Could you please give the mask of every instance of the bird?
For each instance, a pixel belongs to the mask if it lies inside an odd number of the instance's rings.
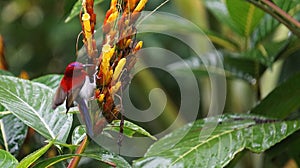
[[[76,102],[79,110],[84,120],[86,126],[87,134],[93,137],[93,130],[91,118],[87,105],[88,100],[93,97],[94,90],[96,87],[95,80],[91,80],[84,68],[90,66],[94,66],[89,64],[83,64],[79,62],[72,62],[67,66],[65,70],[64,75],[54,95],[52,105],[52,109],[54,110],[66,101],[66,114],[69,110],[74,104]]]

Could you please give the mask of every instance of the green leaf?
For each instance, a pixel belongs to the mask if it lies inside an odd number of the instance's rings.
[[[89,144],[89,146],[86,150],[86,152],[82,154],[70,154],[62,155],[47,159],[43,160],[39,162],[35,165],[33,166],[34,168],[47,167],[51,166],[65,160],[70,159],[76,156],[80,156],[97,160],[107,165],[107,167],[111,167],[130,168],[131,166],[127,163],[125,159],[120,156],[109,152],[98,146],[92,146],[95,145],[96,144],[92,144],[91,148]]]
[[[0,75],[10,76],[14,76],[11,72],[3,70],[0,70]]]
[[[157,140],[156,137],[153,136],[148,132],[139,126],[131,122],[125,120],[124,122],[123,133],[126,136],[130,138],[131,138],[136,134],[144,135],[145,136],[150,138],[154,140]],[[105,127],[105,131],[109,130],[117,132],[121,131],[120,130],[120,120],[114,120],[112,123]]]
[[[237,32],[238,31],[237,27],[236,27],[234,22],[230,16],[227,8],[223,0],[204,0],[205,5],[212,14],[217,18],[219,22],[223,23],[233,30],[233,31]]]
[[[99,146],[98,144],[91,142],[86,149],[84,153],[85,154],[90,155],[89,158],[92,158],[101,161],[101,160],[106,162],[110,162],[116,164],[116,167],[127,168],[131,167],[126,160],[122,157],[114,153],[112,153]],[[91,155],[95,155],[95,158],[91,157]],[[98,159],[96,158],[97,156],[98,158]]]
[[[260,77],[266,71],[267,67],[271,67],[276,60],[280,55],[282,51],[284,51],[291,41],[288,40],[286,41],[278,42],[274,42],[263,45],[259,45],[259,47],[254,48],[245,52],[240,53],[236,52],[229,52],[225,50],[219,51],[223,56],[223,62],[225,73],[227,78],[239,78],[244,80],[252,84],[256,83],[256,78]],[[208,71],[213,73],[217,73],[223,69],[217,69],[212,65],[203,65],[199,59],[200,64],[195,63],[195,60],[187,60],[186,62],[192,67],[194,72],[198,75],[203,74]],[[194,66],[197,65],[198,67]]]
[[[273,4],[274,3],[279,7],[285,11],[288,12],[293,8],[298,8],[296,7],[299,3],[299,1],[297,0],[292,0],[288,1],[284,0],[273,0]]]
[[[53,142],[55,146],[60,148],[61,149],[63,147],[67,148],[71,151],[75,151],[78,147],[78,145],[74,145],[66,143],[63,143],[59,141],[56,140]]]
[[[248,58],[242,56],[237,53],[225,53],[224,51],[224,66],[225,70],[229,71],[231,75],[231,76],[242,79],[250,83],[250,84],[254,84],[257,82],[256,79],[257,76],[261,76],[266,68],[262,66],[262,64],[255,62],[255,60]]]
[[[274,90],[265,98],[254,108],[251,111],[251,113],[267,116],[271,117],[280,118],[282,119],[285,118],[300,107],[300,74],[297,74],[290,78],[286,81],[280,85]]]
[[[77,15],[79,15],[80,11],[82,7],[82,0],[78,0],[74,5],[68,17],[65,19],[65,23],[69,22],[69,21]]]
[[[2,118],[11,114],[13,114],[11,112],[7,111],[3,111],[1,110],[5,108],[1,106],[0,107],[0,119],[2,119]]]
[[[73,157],[78,156],[94,159],[104,163],[108,166],[110,167],[114,166],[112,167],[130,167],[126,161],[124,160],[118,162],[118,164],[117,164],[111,161],[116,159],[117,158],[116,154],[114,157],[116,157],[115,159],[109,157],[112,157],[108,154],[102,154],[96,153],[94,154],[69,154],[57,156],[52,158],[41,161],[34,165],[33,168],[48,167],[52,166],[62,161],[73,158]]]
[[[286,50],[286,46],[288,46],[290,42],[290,40],[283,40],[285,41],[277,42],[270,42],[266,44],[263,45],[261,44],[254,48],[245,52],[241,53],[242,57],[248,58],[254,60],[252,61],[257,61],[262,64],[268,67],[272,66],[276,59],[280,56],[281,52]]]
[[[249,37],[252,33],[255,28],[259,23],[261,19],[264,15],[264,12],[260,9],[251,4],[244,0],[226,0],[226,3],[229,13],[237,28],[239,33],[245,37]]]
[[[9,72],[4,70],[0,70],[0,75],[9,76],[15,76],[13,74]],[[6,111],[4,107],[0,105],[0,112],[5,111]],[[1,114],[0,115],[3,117]]]
[[[18,163],[18,160],[8,152],[4,150],[0,149],[0,167],[5,168],[7,168],[16,167]]]
[[[284,58],[286,63],[287,62],[289,61],[287,60],[293,60],[295,65],[296,65],[297,59],[293,59],[293,55],[296,55],[300,49],[300,39],[295,36],[291,36],[293,37],[289,38],[289,42],[285,49],[280,53],[276,59],[279,59]],[[298,68],[294,69],[295,72],[297,72],[296,69]],[[292,69],[292,67],[289,68]],[[297,65],[296,67],[298,67]]]
[[[207,76],[209,71],[212,74],[220,75],[224,75],[221,73],[225,72],[226,78],[231,79],[239,78],[244,80],[253,85],[256,81],[256,76],[260,76],[264,71],[266,68],[261,64],[255,62],[254,60],[241,55],[239,53],[227,52],[224,50],[218,53],[223,55],[223,65],[224,65],[223,69],[215,66],[213,61],[209,62],[209,61],[205,62],[205,65],[203,62],[200,58],[194,57],[187,59],[186,58],[184,62],[179,62],[169,65],[170,69],[177,71],[175,72],[181,75],[185,75],[185,65],[188,64],[188,65],[196,76]],[[207,58],[213,58],[215,53],[209,53],[209,55],[207,55]]]
[[[204,30],[204,32],[209,38],[213,43],[223,47],[228,50],[231,51],[235,51],[239,49],[239,44],[238,44],[231,39],[227,38],[220,34],[212,31],[210,30]]]
[[[49,87],[53,89],[56,89],[58,87],[63,76],[64,75],[51,74],[50,75],[46,75],[32,80],[32,81],[44,84]]]
[[[28,128],[22,121],[15,116],[11,114],[9,115],[7,115],[0,120],[1,138],[3,146],[5,146],[5,148],[8,148],[9,152],[15,156],[17,156],[19,153],[21,147],[26,137]]]
[[[52,99],[54,92],[52,89],[42,84],[37,83],[13,77],[4,76],[0,76],[0,102],[4,107],[10,111],[27,125],[34,129],[47,139],[56,139],[60,141],[65,142],[67,138],[71,128],[73,117],[72,119],[72,115],[67,115],[63,112],[65,107],[59,107],[54,111],[51,109]]]
[[[36,168],[49,167],[54,165],[65,160],[70,159],[76,156],[82,156],[84,155],[74,154],[65,154],[67,155],[62,155],[53,157],[39,162],[32,167],[32,168]]]
[[[49,148],[53,145],[53,141],[50,141],[49,144],[48,144],[42,148],[34,152],[22,159],[18,165],[17,164],[17,168],[28,168],[30,166],[45,153],[47,152]]]
[[[278,27],[280,24],[277,20],[268,14],[265,14],[263,18],[259,24],[254,32],[255,32],[254,37],[254,39],[253,39],[256,45],[259,41],[260,42],[268,37],[274,32],[275,32]],[[288,0],[290,1],[284,0],[273,0],[274,3],[280,8],[287,12],[289,12],[292,8],[296,7],[299,2],[300,1],[294,0]]]
[[[146,153],[144,158],[134,161],[133,167],[213,167],[217,168],[226,166],[235,156],[236,154],[245,149],[259,153],[268,149],[294,132],[300,129],[300,121],[282,121],[251,115],[224,115],[196,121],[194,124],[189,124],[167,135],[152,145]]]
[[[80,125],[81,126],[77,126],[74,130],[72,134],[72,144],[75,145],[79,145],[83,139],[84,139],[86,135],[86,131],[84,126]]]
[[[69,22],[71,19],[78,15],[79,15],[80,11],[82,7],[82,0],[78,0],[74,5],[69,15],[65,20],[65,23]],[[104,1],[105,0],[95,0],[94,3],[94,5],[98,4]]]

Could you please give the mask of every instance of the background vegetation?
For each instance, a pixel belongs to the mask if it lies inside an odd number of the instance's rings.
[[[300,95],[299,55],[300,49],[299,37],[300,2],[296,0],[272,0],[279,9],[265,0],[191,0],[187,1],[173,0],[163,6],[158,10],[176,14],[190,20],[204,30],[222,56],[227,82],[227,98],[223,115],[211,119],[218,119],[219,124],[211,136],[206,140],[199,141],[197,131],[202,128],[207,111],[210,104],[211,86],[202,64],[193,67],[193,71],[199,82],[201,97],[201,107],[199,111],[198,121],[193,125],[181,126],[167,137],[156,142],[149,149],[143,158],[124,158],[115,154],[108,153],[101,148],[91,142],[82,156],[96,160],[83,159],[79,166],[83,167],[87,164],[104,167],[111,166],[115,164],[119,167],[140,167],[147,166],[166,167],[170,165],[177,166],[191,167],[196,165],[202,167],[290,167],[300,165],[299,133],[300,123],[299,117]],[[74,151],[79,143],[84,132],[72,114],[62,116],[63,108],[58,109],[55,114],[50,110],[53,91],[57,86],[61,76],[57,75],[43,76],[55,73],[61,74],[68,63],[76,60],[75,51],[76,38],[81,29],[79,21],[76,17],[67,23],[64,22],[76,1],[39,1],[31,0],[25,1],[19,0],[5,1],[1,0],[0,5],[0,32],[4,40],[5,48],[4,55],[8,65],[8,71],[1,71],[0,81],[1,127],[1,139],[2,149],[0,153],[1,167],[19,166],[27,167],[35,163],[35,167],[50,165],[59,162],[55,167],[65,167],[68,163],[67,159],[74,157]],[[173,121],[169,114],[177,110],[179,106],[180,98],[178,88],[172,79],[159,71],[153,70],[151,72],[161,87],[165,90],[171,101],[163,115],[156,120],[148,124],[136,123],[140,126],[127,126],[128,130],[141,127],[153,134],[165,129]],[[142,34],[137,37],[144,41],[145,47],[156,46],[169,49],[191,63],[193,53],[190,48],[171,38],[162,35]],[[150,89],[155,86],[143,86],[148,82],[142,74],[133,81],[139,100],[132,100],[142,108],[146,108],[149,104],[147,97]],[[109,6],[110,1],[105,0],[95,7],[98,27],[102,22],[105,13]],[[191,132],[177,144],[172,144],[172,140],[181,136],[180,131],[186,128],[190,128]],[[149,1],[145,10],[153,11],[163,1]],[[19,76],[22,70],[27,72],[31,81],[23,80],[11,76]],[[146,132],[137,131],[134,133],[149,136]],[[54,123],[60,123],[66,121],[57,128]],[[50,117],[51,121],[42,122]],[[214,68],[213,63],[207,68]],[[166,148],[170,146],[177,151]],[[164,148],[166,152],[159,152]]]

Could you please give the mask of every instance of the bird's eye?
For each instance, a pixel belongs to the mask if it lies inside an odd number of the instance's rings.
[[[82,64],[78,62],[74,62],[70,64],[71,67],[78,68],[82,68]]]

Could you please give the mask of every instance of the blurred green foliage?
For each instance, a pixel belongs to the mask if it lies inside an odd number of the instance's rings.
[[[240,0],[229,0],[225,2],[221,0],[189,0],[185,1],[179,0],[172,0],[158,10],[176,14],[188,19],[197,25],[201,27],[214,44],[222,56],[227,79],[227,98],[224,113],[255,113],[279,119],[294,119],[299,120],[299,108],[300,104],[298,100],[299,78],[299,57],[300,51],[299,38],[293,35],[275,19],[250,3]],[[47,0],[40,1],[34,0],[0,0],[0,34],[4,37],[6,47],[5,54],[9,67],[9,71],[18,76],[22,69],[29,73],[30,78],[34,78],[51,73],[62,73],[66,65],[76,59],[76,41],[81,28],[79,21],[76,17],[67,23],[64,22],[76,0],[63,1],[57,0],[53,1]],[[171,112],[177,111],[180,106],[180,91],[173,78],[166,73],[156,69],[152,69],[150,74],[155,74],[156,83],[151,86],[144,87],[150,78],[145,79],[143,72],[134,77],[130,88],[134,88],[132,101],[142,109],[146,109],[150,104],[147,96],[152,88],[157,85],[161,86],[170,99],[165,115],[162,115],[150,124],[137,123],[152,133],[157,133],[169,126],[173,120]],[[298,148],[294,148],[299,142],[299,131],[264,152],[264,157],[257,158],[250,154],[241,153],[228,167],[254,167],[258,165],[262,167],[282,167],[292,160],[300,165],[300,153]],[[138,34],[138,38],[144,41],[144,47],[158,47],[168,49],[188,61],[195,53],[187,46],[171,37],[163,35],[154,35],[150,33]],[[210,89],[211,85],[202,64],[193,68],[194,73],[198,80],[201,94],[201,107],[197,118],[205,117],[210,104]],[[276,4],[299,20],[300,16],[299,7],[299,1],[295,0],[288,1],[280,0],[273,0]],[[109,4],[108,0],[94,8],[97,15],[97,27],[100,27]],[[38,145],[28,147],[29,142],[25,140],[25,148],[18,159],[42,146],[41,137],[37,136],[36,141]],[[152,11],[164,1],[150,1],[149,1],[145,10]],[[78,46],[82,46],[80,39]],[[71,156],[63,156],[67,159]],[[202,41],[198,39],[200,45]]]
[[[67,23],[64,22],[76,1],[76,0],[61,1],[57,0],[53,1],[49,0],[42,1],[30,0],[26,1],[20,0],[13,0],[9,1],[5,0],[0,0],[0,34],[4,37],[6,49],[6,58],[9,65],[9,70],[17,75],[23,70],[27,71],[32,79],[33,78],[46,74],[53,73],[62,73],[67,64],[76,60],[76,39],[81,30],[79,19],[76,17]],[[110,1],[104,1],[101,5],[97,5],[95,11],[97,15],[97,27],[99,28],[103,21],[104,15],[109,5]],[[147,6],[146,10],[152,10],[162,2],[160,1],[150,1]],[[168,4],[161,9],[169,11],[167,12],[177,11]],[[79,39],[79,48],[82,44]]]
[[[31,78],[50,73],[58,73],[62,71],[67,63],[75,59],[75,44],[77,35],[80,30],[78,20],[74,20],[68,24],[64,24],[63,20],[67,11],[71,9],[72,5],[76,1],[38,1],[30,0],[28,1],[15,0],[11,1],[0,1],[0,9],[1,13],[0,22],[0,32],[3,36],[5,40],[6,52],[6,58],[9,65],[9,70],[18,75],[22,69],[29,73]]]

